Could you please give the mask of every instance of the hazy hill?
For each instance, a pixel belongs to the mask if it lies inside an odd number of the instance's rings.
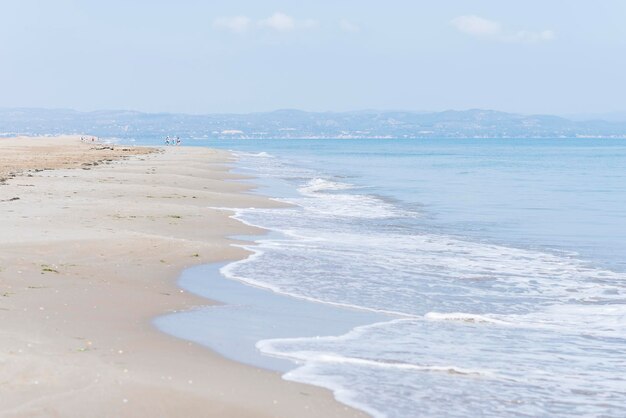
[[[74,133],[123,138],[175,135],[188,138],[416,138],[432,137],[453,138],[482,137],[573,137],[577,136],[626,137],[626,122],[595,120],[582,121],[547,115],[525,115],[476,109],[462,111],[422,112],[380,111],[336,112],[307,112],[296,110],[279,110],[272,112],[241,114],[214,114],[200,115],[138,112],[113,110],[109,111],[80,112],[67,109],[27,109],[0,109],[0,135]]]

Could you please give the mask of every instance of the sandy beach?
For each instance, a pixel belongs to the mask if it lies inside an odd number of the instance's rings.
[[[198,264],[237,259],[247,255],[226,236],[261,232],[228,217],[228,213],[210,207],[260,207],[274,205],[272,201],[245,193],[251,186],[230,180],[239,178],[228,170],[229,153],[204,148],[178,147],[155,149],[85,143],[76,137],[0,139],[0,242],[0,417],[245,417],[320,417],[363,416],[335,401],[330,391],[282,380],[279,374],[229,361],[203,347],[160,333],[150,322],[156,316],[212,303],[176,288],[176,279],[184,268]]]

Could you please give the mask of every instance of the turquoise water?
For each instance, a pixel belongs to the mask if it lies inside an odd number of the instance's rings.
[[[449,233],[523,246],[553,248],[575,251],[590,260],[622,270],[626,269],[626,163],[626,143],[622,140],[593,139],[515,140],[488,139],[456,140],[378,140],[234,141],[214,143],[210,146],[250,152],[267,152],[292,163],[327,175],[352,179],[360,187],[367,187],[367,193],[398,201],[400,206],[420,212],[419,226],[436,229]]]
[[[262,192],[295,205],[287,209],[239,209],[236,217],[276,232],[257,241],[254,257],[222,267],[223,275],[294,297],[392,315],[389,320],[355,328],[342,336],[269,339],[257,342],[257,348],[268,355],[293,360],[299,365],[284,378],[333,388],[338,399],[378,416],[626,416],[626,142],[615,140],[581,139],[528,140],[432,140],[285,140],[203,142],[198,144],[234,150],[238,157],[237,169],[258,176]]]

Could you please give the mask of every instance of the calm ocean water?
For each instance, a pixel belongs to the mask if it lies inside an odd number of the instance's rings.
[[[389,313],[393,319],[355,329],[339,337],[293,338],[260,341],[256,347],[266,354],[296,361],[301,365],[284,378],[333,388],[338,399],[378,416],[400,417],[415,416],[626,416],[626,141],[583,139],[526,140],[319,140],[209,141],[199,144],[234,150],[238,157],[237,169],[258,176],[262,192],[295,205],[286,209],[241,209],[236,217],[279,233],[258,240],[251,258],[225,266],[221,272],[228,277],[270,288],[276,292],[321,302]]]

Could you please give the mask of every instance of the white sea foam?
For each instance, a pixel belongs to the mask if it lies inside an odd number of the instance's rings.
[[[314,178],[297,189],[303,197],[283,199],[284,201],[295,204],[301,207],[307,212],[325,216],[370,219],[400,217],[414,215],[397,207],[392,204],[372,195],[355,193],[336,193],[340,191],[347,191],[356,189],[355,185],[321,178]]]
[[[309,195],[316,192],[325,191],[348,190],[357,188],[352,184],[340,182],[332,181],[327,179],[319,178],[314,178],[298,189],[302,194]]]
[[[266,152],[262,152],[254,153],[240,151],[230,150],[230,151],[234,156],[239,157],[249,157],[247,158],[253,157],[270,158],[274,158],[274,156]]]
[[[267,252],[260,249],[269,247],[252,246],[233,244],[236,246],[244,248],[251,253],[247,258],[226,265],[220,268],[220,273],[225,277],[246,283],[252,286],[268,290],[278,294],[317,303],[321,303],[344,308],[353,309],[391,315],[401,317],[412,317],[412,315],[403,313],[398,311],[383,309],[377,309],[350,303],[337,302],[326,300],[304,295],[297,292],[291,292],[278,285],[271,284],[270,282],[252,279],[253,276],[241,276],[238,271],[242,264],[253,264],[261,258]],[[273,240],[268,242],[276,243],[280,241]]]
[[[481,315],[466,313],[447,313],[429,312],[424,315],[425,319],[433,321],[454,321],[470,323],[482,323],[504,325],[508,325],[508,323],[504,321],[486,316],[487,315]]]
[[[452,307],[466,307],[466,311],[490,312],[494,314],[525,314],[535,310],[538,304],[547,306],[564,298],[581,302],[602,296],[607,304],[623,297],[622,275],[588,266],[580,262],[545,253],[461,241],[447,237],[430,235],[360,234],[342,232],[339,224],[336,232],[313,230],[300,226],[307,218],[298,219],[278,210],[266,225],[253,216],[238,215],[252,224],[278,230],[298,239],[260,240],[255,248],[266,251],[267,257],[232,265],[231,275],[244,280],[249,276],[257,277],[258,281],[272,283],[286,293],[301,294],[320,300],[421,316],[428,312],[449,312]],[[433,290],[447,293],[447,299],[431,298]],[[352,287],[359,292],[354,295],[348,292]],[[326,269],[330,269],[327,276],[319,275]],[[415,305],[415,299],[422,300],[421,305]],[[293,265],[292,260],[300,260],[299,265]],[[291,274],[282,275],[283,268]]]
[[[259,342],[256,346],[264,353],[297,361],[302,366],[288,373],[285,378],[296,381],[318,384],[335,390],[343,388],[346,403],[355,406],[366,405],[378,415],[383,411],[390,416],[406,416],[406,411],[419,411],[423,402],[433,406],[447,405],[447,409],[436,409],[436,415],[443,414],[454,416],[464,413],[471,402],[468,393],[480,393],[483,401],[489,399],[489,403],[480,405],[481,410],[497,411],[523,393],[531,399],[542,396],[546,385],[563,404],[576,403],[571,393],[597,393],[598,397],[587,399],[586,411],[620,411],[620,399],[626,399],[626,380],[621,373],[626,370],[619,342],[605,341],[599,358],[590,353],[596,342],[588,337],[548,332],[540,329],[530,332],[519,328],[490,323],[470,328],[462,322],[405,319],[364,326],[338,337],[278,339]],[[465,399],[465,403],[443,401],[460,397]],[[411,396],[394,396],[394,394],[411,392]],[[527,414],[532,414],[533,409],[523,410]],[[548,415],[560,415],[556,410]],[[555,352],[562,360],[557,362]]]
[[[407,363],[399,361],[385,361],[341,356],[334,353],[328,353],[313,351],[300,351],[298,352],[290,352],[290,357],[297,358],[309,363],[362,366],[385,369],[392,369],[405,371],[422,372],[435,372],[479,377],[488,377],[493,375],[490,371],[469,369],[450,365],[437,366],[433,365],[422,365]],[[290,371],[285,377],[289,377],[290,373],[295,373]]]
[[[618,338],[626,341],[626,302],[615,304],[607,304],[554,304],[538,311],[522,315],[510,315],[505,318],[517,326],[531,328],[540,328],[565,333],[578,333],[591,336]]]

